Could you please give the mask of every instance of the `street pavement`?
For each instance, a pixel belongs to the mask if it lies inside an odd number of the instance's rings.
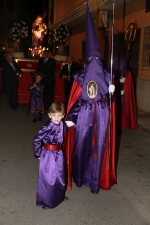
[[[84,186],[78,189],[73,183],[73,189],[65,193],[69,199],[53,209],[44,210],[35,206],[36,197],[36,190],[38,170],[38,160],[33,157],[33,138],[37,132],[48,119],[47,115],[45,114],[42,122],[32,123],[32,117],[27,115],[27,105],[20,104],[17,111],[15,111],[9,108],[8,99],[6,94],[0,93],[0,225],[150,225],[150,136],[148,124],[150,124],[150,115],[143,113],[138,113],[139,130],[135,131],[124,131],[117,135],[117,147],[118,159],[117,176],[118,184],[114,186],[108,191],[100,190],[99,194],[92,194],[89,188]]]

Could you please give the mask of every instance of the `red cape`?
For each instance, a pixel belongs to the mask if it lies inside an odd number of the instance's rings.
[[[115,116],[115,102],[113,102],[111,106],[111,126],[109,127],[109,131],[107,137],[106,145],[105,150],[103,163],[102,170],[100,178],[100,187],[105,190],[110,190],[111,186],[117,183],[116,174],[116,167],[115,163],[116,159],[115,155],[116,141],[116,135]],[[71,175],[72,169],[72,163],[71,159],[74,143],[74,127],[70,127],[65,137],[65,142],[64,146],[67,164],[67,170],[68,174],[67,178],[68,182],[68,190],[72,190],[72,179]],[[79,97],[81,95],[82,89],[75,80],[74,80],[69,100],[67,108],[67,114],[73,105]]]
[[[138,128],[137,122],[136,105],[134,90],[133,79],[132,80],[132,75],[130,71],[128,71],[125,82],[124,83],[124,103],[122,115],[121,126],[122,130],[137,130]]]

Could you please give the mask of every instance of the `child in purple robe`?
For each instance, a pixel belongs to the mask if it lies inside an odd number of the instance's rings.
[[[64,104],[60,103],[52,103],[48,111],[48,115],[50,119],[40,130],[37,134],[34,139],[34,154],[35,158],[40,158],[38,179],[37,192],[36,205],[45,209],[49,208],[53,208],[59,205],[63,201],[69,199],[65,197],[66,185],[66,171],[65,160],[64,155],[62,149],[63,138],[63,134],[67,129],[67,125],[61,121],[63,118],[65,113]]]
[[[44,114],[44,106],[43,99],[44,85],[41,81],[43,76],[41,73],[37,73],[35,79],[36,79],[35,82],[33,82],[29,85],[28,90],[30,90],[31,94],[31,99],[30,114],[34,116],[34,118],[32,122],[37,122],[37,120],[40,121],[42,120],[42,114]]]

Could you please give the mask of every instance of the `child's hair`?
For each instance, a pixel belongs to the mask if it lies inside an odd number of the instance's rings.
[[[41,76],[43,79],[43,74],[38,72],[34,75],[37,76]]]
[[[65,112],[65,107],[63,103],[59,103],[55,102],[51,104],[48,110],[48,113],[52,113],[61,112],[64,116]]]

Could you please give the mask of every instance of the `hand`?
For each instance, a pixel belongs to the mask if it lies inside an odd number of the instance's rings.
[[[125,77],[121,77],[123,78],[120,78],[120,83],[124,83],[126,78]]]
[[[33,88],[37,88],[37,85],[34,83],[32,87]]]
[[[22,73],[17,73],[18,76],[22,77]]]
[[[114,93],[115,87],[113,84],[110,84],[109,87],[109,95],[110,93],[113,94]]]
[[[62,75],[63,80],[64,79],[68,79],[68,75],[67,77],[64,73],[64,75]]]
[[[71,121],[65,121],[65,123],[66,123],[68,127],[75,126],[75,124]]]

